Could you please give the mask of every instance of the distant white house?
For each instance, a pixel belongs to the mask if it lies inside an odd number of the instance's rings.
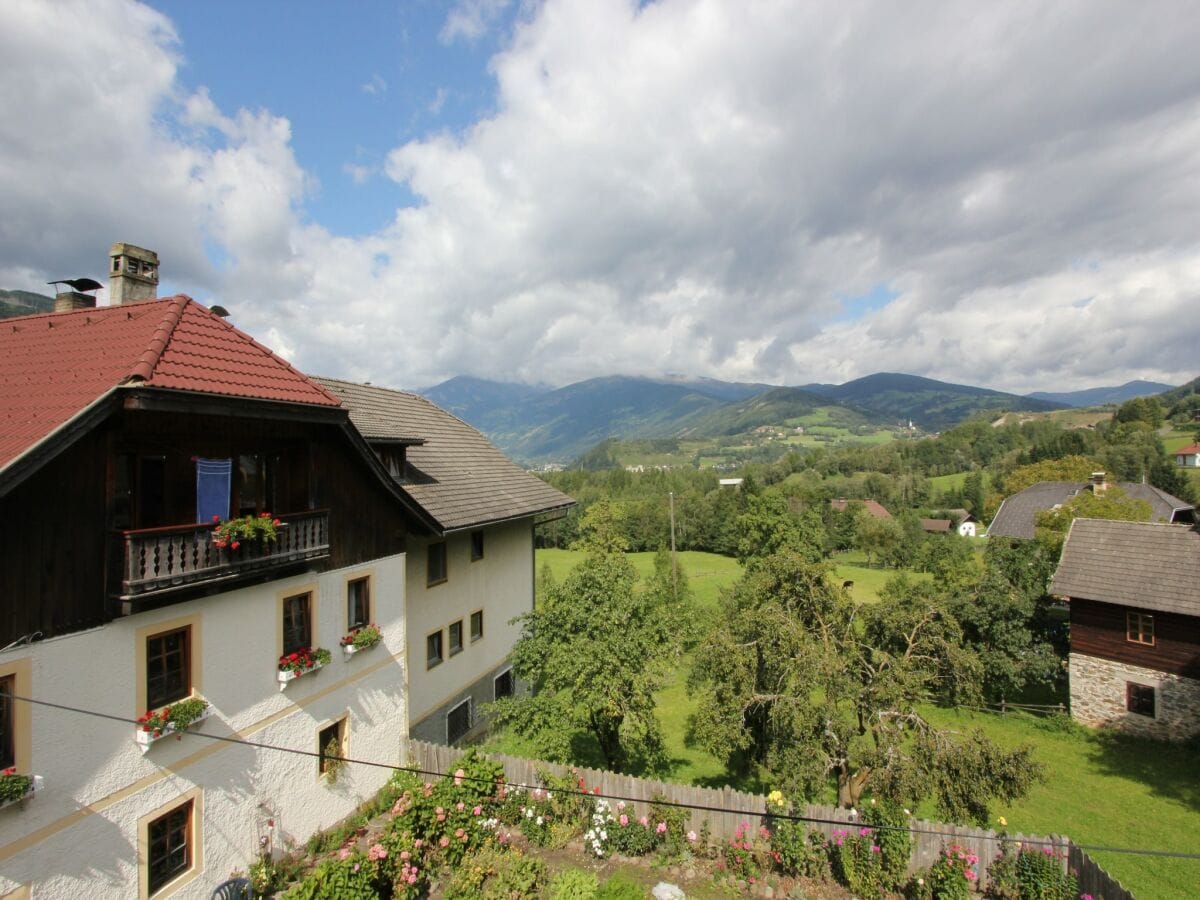
[[[737,477],[739,478],[725,478],[719,479],[719,487],[725,488],[727,487],[732,488],[736,488],[741,486],[743,482],[743,478]]]
[[[1174,453],[1177,465],[1181,467],[1194,468],[1200,468],[1200,443],[1195,443],[1181,448]]]

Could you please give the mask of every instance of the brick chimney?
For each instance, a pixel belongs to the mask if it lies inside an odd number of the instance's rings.
[[[56,294],[54,304],[54,313],[70,312],[81,309],[96,307],[96,296],[77,291],[61,291]]]
[[[110,285],[109,304],[115,306],[124,305],[157,299],[159,260],[156,252],[123,242],[113,243],[110,252]]]
[[[1106,473],[1104,471],[1091,473],[1089,485],[1094,494],[1099,495],[1103,494],[1108,489],[1108,484],[1106,480]]]

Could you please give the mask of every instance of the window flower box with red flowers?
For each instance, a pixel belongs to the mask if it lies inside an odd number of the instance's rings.
[[[217,516],[213,516],[212,544],[219,549],[238,550],[243,542],[256,541],[263,545],[273,543],[278,540],[278,528],[284,524],[268,512],[262,512],[257,517],[248,515],[223,521]]]
[[[39,775],[18,775],[14,766],[0,772],[0,809],[19,803],[43,788],[43,777]]]
[[[149,710],[138,719],[134,735],[135,741],[144,754],[156,742],[172,734],[177,734],[184,731],[189,727],[208,718],[213,710],[203,698],[195,697],[183,700],[159,710]]]
[[[281,691],[285,690],[288,684],[295,679],[321,668],[330,662],[331,656],[329,650],[322,648],[311,649],[306,647],[280,657],[278,664],[278,679]]]
[[[374,624],[370,624],[352,630],[341,639],[341,644],[344,654],[348,658],[358,652],[369,649],[380,643],[382,636],[380,628]]]

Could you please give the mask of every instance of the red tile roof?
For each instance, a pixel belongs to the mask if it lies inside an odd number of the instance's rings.
[[[1174,453],[1175,456],[1200,454],[1200,443],[1193,443],[1193,444],[1177,449]]]
[[[9,319],[0,322],[0,470],[116,387],[130,384],[235,397],[339,407],[340,400],[242,332],[186,296],[180,295],[163,300]]]
[[[889,511],[876,501],[872,499],[864,500],[847,500],[842,498],[830,499],[830,504],[833,509],[837,511],[845,511],[851,502],[856,502],[861,503],[868,514],[879,519],[890,519],[892,517]]]

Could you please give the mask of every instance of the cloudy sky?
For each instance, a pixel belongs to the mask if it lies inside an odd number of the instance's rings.
[[[559,384],[597,375],[678,373],[796,385],[895,370],[1014,391],[1073,389],[1145,377],[1180,384],[1200,371],[1200,4],[1186,2],[879,3],[748,0],[472,0],[351,4],[161,0],[3,0],[0,16],[0,287],[45,291],[49,277],[104,276],[108,245],[120,239],[158,250],[166,289],[230,308],[234,322],[308,371],[405,387],[425,386],[457,374]]]

